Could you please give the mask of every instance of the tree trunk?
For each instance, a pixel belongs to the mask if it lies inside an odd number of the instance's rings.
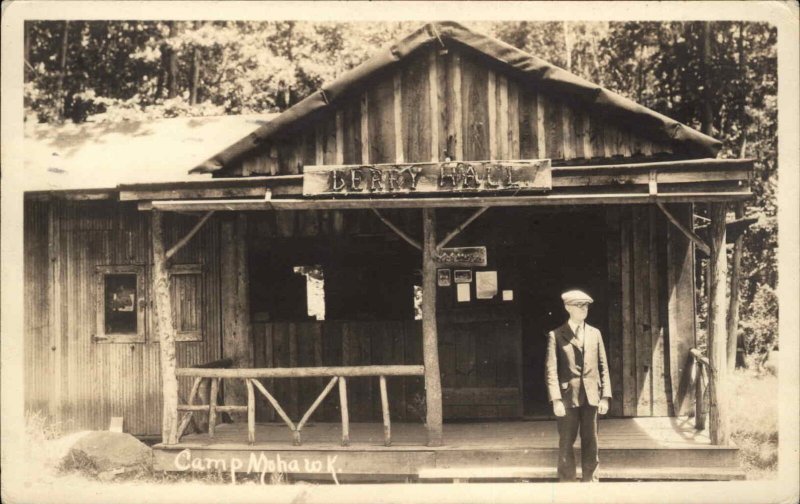
[[[191,73],[190,80],[190,105],[194,106],[200,101],[199,96],[199,90],[201,70],[201,48],[195,45],[192,49]],[[196,31],[201,25],[198,21],[193,25]]]
[[[200,77],[200,49],[194,46],[192,53],[192,57],[190,87],[190,105],[193,106],[198,103],[198,89]]]
[[[701,111],[701,130],[704,134],[713,135],[713,120],[711,80],[710,76],[711,70],[711,29],[710,22],[706,21],[701,23],[702,29],[702,83],[703,83]]]
[[[32,75],[31,76],[30,51],[30,22],[23,22],[24,38],[24,82],[30,82]]]
[[[59,68],[59,74],[57,84],[56,98],[58,101],[58,117],[59,121],[63,121],[66,115],[66,106],[65,102],[66,98],[64,90],[64,85],[67,69],[68,39],[69,21],[64,21],[60,51]]]
[[[572,71],[572,47],[573,43],[571,34],[570,34],[568,22],[564,21],[562,24],[563,32],[565,47],[565,56],[566,70]]]
[[[604,71],[600,69],[599,61],[597,53],[598,53],[596,37],[593,33],[590,38],[590,45],[591,53],[593,64],[593,69],[592,76],[596,79],[593,81],[602,87],[605,87]]]
[[[434,261],[434,256],[436,248],[436,218],[434,209],[426,208],[423,211],[423,232],[424,236],[423,253],[422,319],[423,353],[425,372],[426,412],[426,421],[428,432],[428,446],[440,446],[442,442],[442,406],[441,381],[438,352],[438,343],[436,309],[437,282],[436,277],[436,265]]]
[[[727,386],[728,367],[727,362],[726,312],[727,306],[726,294],[727,276],[726,231],[725,227],[726,211],[726,203],[712,203],[710,207],[709,243],[711,250],[709,258],[708,279],[709,284],[708,309],[708,357],[714,369],[710,374],[708,393],[709,397],[709,426],[711,443],[715,445],[727,445],[729,441],[729,428]]]
[[[171,46],[167,46],[168,50],[166,54],[167,88],[168,98],[175,98],[178,93],[177,77],[178,77],[177,53]],[[175,22],[168,22],[169,32],[167,37],[172,38],[176,33]]]

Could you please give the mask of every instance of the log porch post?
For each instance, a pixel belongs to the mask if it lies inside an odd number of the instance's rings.
[[[423,217],[423,263],[422,274],[423,280],[422,319],[423,357],[425,372],[426,410],[426,419],[429,446],[442,446],[442,405],[441,382],[438,352],[438,342],[436,312],[436,296],[437,292],[436,267],[434,256],[436,249],[436,228],[435,209],[425,207],[422,211]]]
[[[175,334],[173,325],[169,278],[166,255],[164,244],[163,221],[163,213],[154,209],[151,213],[151,229],[153,256],[153,284],[155,331],[160,348],[160,362],[162,382],[163,407],[162,416],[162,442],[166,444],[177,444],[178,394],[178,384],[176,374],[176,359]]]
[[[727,364],[729,370],[733,370],[736,366],[738,345],[739,341],[738,335],[739,309],[740,302],[739,297],[741,278],[741,264],[743,253],[743,240],[744,232],[735,239],[731,268],[731,288],[727,318],[727,329],[728,345]],[[744,215],[744,203],[738,202],[734,206],[736,219],[741,219]]]
[[[221,232],[221,269],[222,289],[223,357],[232,359],[234,368],[252,368],[254,363],[253,356],[253,348],[250,331],[249,280],[246,239],[247,225],[247,216],[238,212],[234,219],[223,221]],[[247,390],[242,380],[226,380],[224,384],[224,405],[243,405],[247,403]],[[245,414],[231,413],[232,418],[241,421],[246,421]]]
[[[711,442],[715,445],[727,445],[729,441],[729,428],[727,386],[728,369],[727,364],[727,302],[726,295],[727,273],[726,238],[726,203],[711,203],[709,215],[711,220],[709,230],[710,252],[708,274],[708,356],[714,371],[709,373],[709,424]]]

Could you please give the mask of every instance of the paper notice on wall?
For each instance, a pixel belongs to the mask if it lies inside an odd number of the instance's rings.
[[[476,299],[490,299],[497,295],[498,291],[497,280],[497,271],[480,271],[475,274],[476,282]]]
[[[457,302],[469,302],[471,299],[470,284],[466,283],[457,284]]]
[[[503,301],[513,301],[514,297],[514,293],[513,290],[503,290],[502,293],[502,297]]]

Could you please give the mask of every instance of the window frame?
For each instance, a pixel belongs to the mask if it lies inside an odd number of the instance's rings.
[[[146,343],[147,301],[145,279],[145,265],[130,264],[132,265],[100,265],[95,267],[95,285],[96,317],[95,330],[91,340],[96,343],[106,344],[121,343]],[[106,305],[105,278],[109,275],[136,275],[136,300],[135,305],[137,329],[135,333],[105,333],[106,323],[105,317]]]

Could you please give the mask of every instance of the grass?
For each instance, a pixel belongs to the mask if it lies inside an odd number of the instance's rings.
[[[777,477],[778,461],[778,378],[770,373],[758,373],[746,370],[738,370],[731,374],[729,392],[731,399],[730,407],[732,439],[739,449],[739,458],[742,468],[746,470],[748,480],[773,479]]]

